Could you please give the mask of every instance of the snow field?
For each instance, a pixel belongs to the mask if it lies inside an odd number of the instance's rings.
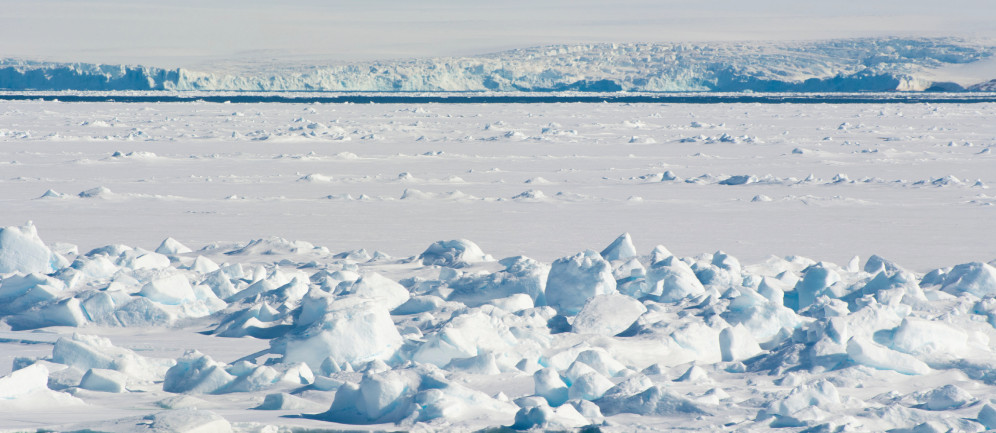
[[[163,104],[66,103],[25,101],[0,105],[0,201],[8,227],[33,220],[53,238],[88,250],[112,243],[153,246],[169,236],[195,246],[273,236],[304,240],[337,249],[404,255],[442,239],[471,239],[497,258],[526,254],[549,263],[629,231],[639,239],[661,239],[677,254],[722,250],[753,263],[772,255],[797,254],[838,263],[879,253],[920,272],[996,256],[996,246],[976,240],[996,237],[996,228],[988,224],[996,196],[989,187],[996,183],[994,104],[875,104],[835,105],[677,104],[310,105],[292,104]]]

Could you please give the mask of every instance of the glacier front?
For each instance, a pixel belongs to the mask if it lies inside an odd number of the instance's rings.
[[[269,91],[475,92],[484,91],[511,92],[691,92],[861,92],[866,91],[985,90],[986,86],[971,86],[994,78],[980,76],[976,82],[960,82],[943,71],[948,67],[992,61],[996,46],[992,41],[977,41],[954,38],[867,38],[785,42],[736,42],[554,45],[513,50],[477,56],[410,59],[351,63],[316,62],[297,65],[261,63],[209,66],[196,70],[137,66],[42,62],[19,59],[0,59],[0,90],[74,90]]]

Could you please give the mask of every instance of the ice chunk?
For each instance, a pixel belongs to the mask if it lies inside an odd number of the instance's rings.
[[[842,280],[838,273],[831,269],[825,264],[821,262],[807,268],[804,272],[804,278],[796,284],[795,290],[798,294],[798,305],[797,310],[802,310],[815,302],[817,298],[825,294],[832,285]]]
[[[166,256],[162,254],[151,252],[145,252],[132,257],[127,257],[123,264],[126,267],[136,270],[147,269],[156,270],[169,268],[171,265],[170,259]]]
[[[382,420],[390,412],[401,407],[403,403],[398,401],[413,387],[404,377],[389,373],[365,376],[360,385],[360,395],[363,407],[366,411],[367,418],[371,420]]]
[[[174,310],[166,308],[170,306],[155,302],[143,297],[138,297],[115,311],[114,315],[120,325],[125,327],[132,326],[170,326],[177,320],[178,316]]]
[[[872,255],[867,260],[863,268],[864,271],[869,274],[876,274],[880,272],[884,272],[888,275],[892,275],[902,270],[901,268],[891,261],[877,255]]]
[[[463,239],[443,241],[435,242],[426,249],[419,257],[423,265],[428,266],[432,265],[456,267],[460,267],[469,264],[482,262],[491,260],[489,256],[485,255],[481,249],[471,241]]]
[[[607,294],[593,297],[588,301],[577,315],[572,325],[573,332],[583,334],[592,334],[612,336],[628,329],[647,309],[642,303],[628,296],[617,294]]]
[[[548,367],[534,372],[535,395],[543,397],[550,406],[559,406],[565,403],[569,397],[569,392],[567,384],[565,383],[555,369]]]
[[[626,366],[612,357],[605,349],[599,347],[581,351],[576,357],[575,361],[583,363],[591,367],[598,372],[609,377],[614,377],[622,374],[626,371]]]
[[[907,317],[896,330],[892,339],[892,348],[902,352],[918,356],[957,358],[968,352],[969,344],[968,334],[962,330],[938,321],[930,321]]]
[[[508,297],[520,293],[528,295],[533,301],[535,305],[546,305],[545,292],[550,266],[524,256],[517,256],[503,259],[498,262],[506,268],[500,272],[484,275],[463,277],[449,283],[450,288],[454,291],[448,296],[448,300],[461,302],[469,306],[474,307],[487,303],[495,299]]]
[[[575,361],[568,369],[565,373],[570,382],[568,393],[569,399],[594,400],[603,396],[605,392],[614,386],[610,380],[600,373],[583,362]]]
[[[439,419],[443,422],[457,422],[472,418],[485,418],[493,420],[511,420],[516,409],[515,405],[507,402],[507,396],[504,400],[491,397],[483,393],[458,384],[441,380],[437,377],[427,378],[423,377],[419,392],[415,396],[415,403],[418,407],[417,415],[420,421],[430,421]]]
[[[841,404],[841,400],[837,388],[827,380],[821,380],[812,384],[800,386],[794,389],[786,396],[769,404],[764,411],[767,415],[774,415],[789,419],[783,420],[778,424],[787,425],[799,425],[803,421],[818,421],[839,409]],[[811,409],[820,409],[815,412]]]
[[[184,245],[172,237],[168,237],[162,241],[158,248],[156,248],[155,252],[161,254],[169,256],[173,256],[193,252],[190,248]]]
[[[399,315],[409,315],[432,311],[442,307],[446,302],[438,296],[428,295],[423,296],[413,296],[403,304],[391,311],[392,314]]]
[[[119,393],[124,392],[127,380],[127,375],[114,370],[90,368],[86,373],[81,380],[79,387],[87,390],[115,393]]]
[[[711,381],[707,373],[703,368],[696,365],[691,365],[682,375],[675,379],[676,382],[688,382],[692,383],[707,382]]]
[[[54,362],[71,366],[86,370],[94,368],[103,369],[112,369],[116,363],[116,358],[124,357],[128,351],[124,349],[114,348],[110,341],[102,337],[78,334],[74,334],[71,338],[60,337],[54,345],[52,358]]]
[[[742,272],[742,268],[738,260],[724,252],[719,251],[714,254],[707,266],[701,263],[696,264],[693,268],[696,277],[705,286],[718,289],[722,291],[728,288],[741,285],[743,280]]]
[[[349,424],[374,424],[400,421],[411,413],[415,395],[419,386],[419,377],[411,371],[402,371],[392,370],[382,374],[372,375],[365,375],[359,384],[348,383],[341,386],[337,391],[333,402],[329,410],[317,417],[326,420]]]
[[[856,362],[874,368],[884,370],[893,370],[903,374],[911,375],[928,374],[931,370],[928,365],[912,356],[892,350],[859,336],[855,336],[848,340],[846,350],[849,357]]]
[[[86,317],[89,321],[104,325],[117,324],[114,318],[114,311],[117,305],[115,297],[105,291],[100,292],[91,292],[81,303],[81,308]]]
[[[985,404],[980,410],[977,416],[977,421],[982,424],[985,428],[989,430],[996,429],[996,408],[989,404]]]
[[[556,260],[552,265],[548,278],[546,288],[546,299],[548,304],[557,310],[561,314],[569,316],[576,315],[590,298],[599,295],[616,293],[616,283],[611,271],[610,265],[595,251],[588,250],[573,256]]]
[[[743,185],[755,183],[759,180],[755,176],[751,175],[734,175],[718,182],[718,184],[723,185]]]
[[[293,384],[302,385],[312,384],[315,380],[315,376],[313,372],[306,363],[299,363],[286,369],[280,379],[281,381]],[[374,362],[383,362],[378,360]]]
[[[219,391],[233,381],[236,378],[225,371],[224,365],[195,350],[191,350],[178,359],[176,365],[172,367],[166,372],[163,384],[163,390],[167,392],[182,393],[190,392],[197,393],[213,393]]]
[[[243,392],[251,392],[263,390],[272,386],[281,379],[280,372],[272,367],[266,365],[253,367],[236,365],[228,368],[227,373],[236,375],[233,381],[211,392],[220,393]],[[243,371],[242,367],[251,369],[247,371]]]
[[[652,287],[651,294],[656,294],[661,302],[675,302],[685,298],[703,293],[705,289],[691,268],[685,263],[673,256],[669,256],[663,260],[655,263],[647,270],[647,282]]]
[[[359,296],[372,299],[385,306],[388,310],[392,310],[400,306],[409,300],[410,295],[407,289],[403,286],[395,281],[376,273],[370,273],[363,276],[348,288],[345,292]]]
[[[3,412],[24,409],[50,408],[54,406],[67,405],[83,405],[83,401],[66,393],[53,391],[48,388],[49,370],[43,364],[37,363],[24,368],[14,371],[7,376],[0,377],[0,408]]]
[[[211,404],[205,400],[189,395],[175,395],[161,400],[155,403],[158,407],[166,409],[180,409],[189,408],[206,407]]]
[[[30,221],[24,226],[13,226],[0,228],[0,274],[17,272],[26,274],[36,272],[47,274],[64,267],[69,264],[64,258],[51,251],[38,236],[36,227]]]
[[[665,246],[661,245],[657,245],[652,251],[650,255],[650,263],[656,263],[662,261],[667,258],[673,256],[673,255]]]
[[[73,268],[77,270],[90,280],[104,280],[109,279],[121,268],[108,258],[108,256],[102,254],[88,257],[78,257],[72,265]]]
[[[195,272],[198,274],[207,274],[219,270],[220,266],[212,260],[207,258],[203,256],[197,256],[194,260],[193,264],[189,266],[190,270]]]
[[[307,242],[301,241],[290,241],[286,239],[278,237],[271,237],[252,240],[248,244],[224,253],[227,255],[240,256],[252,255],[303,254],[317,250],[322,251],[323,249]]]
[[[426,337],[426,341],[412,354],[412,359],[418,362],[444,366],[454,359],[471,357],[479,354],[483,351],[488,351],[496,353],[506,353],[515,347],[518,340],[499,315],[506,314],[499,310],[493,314],[486,314],[484,309],[490,307],[481,307],[456,316],[443,325],[440,330]]]
[[[593,402],[601,409],[604,415],[609,416],[621,413],[630,413],[644,415],[672,416],[677,415],[704,415],[708,413],[690,400],[666,389],[663,385],[655,385],[635,394],[627,395],[620,393],[616,393],[611,390],[603,397]]]
[[[495,299],[489,302],[490,304],[505,311],[513,313],[524,310],[530,309],[535,307],[532,298],[528,295],[522,293],[518,293],[507,297]]]
[[[47,390],[47,384],[49,372],[48,368],[41,364],[33,364],[29,366],[15,371],[8,376],[0,377],[0,399],[12,399],[41,390]]]
[[[177,305],[195,300],[196,296],[189,282],[185,276],[178,274],[158,279],[144,285],[138,294],[151,300],[166,305]]]
[[[694,322],[690,321],[683,324],[671,334],[671,338],[681,347],[690,351],[690,355],[696,360],[708,363],[720,362],[722,359],[722,354],[718,343],[720,330],[712,327],[700,321]]]
[[[28,295],[21,303],[32,304],[43,301],[54,299],[54,295],[66,289],[65,285],[61,280],[39,273],[30,273],[25,275],[17,274],[11,275],[5,278],[0,278],[0,301],[8,301]],[[40,287],[42,289],[38,291],[47,293],[52,295],[46,295],[39,293],[32,295],[28,293]]]
[[[227,275],[223,270],[217,270],[207,274],[201,283],[209,286],[216,296],[222,299],[227,299],[238,293],[235,286]]]
[[[514,422],[511,427],[514,430],[549,431],[572,430],[592,423],[570,405],[563,405],[555,409],[551,407],[541,400],[523,399],[522,408],[516,413]]]
[[[87,323],[87,319],[82,310],[80,300],[76,298],[72,298],[49,304],[41,308],[25,312],[13,317],[8,318],[7,322],[16,329],[32,329],[50,326],[69,326],[76,327],[81,326]]]
[[[357,297],[348,297],[332,301],[328,306],[323,316],[305,329],[297,330],[289,336],[270,342],[276,353],[284,353],[284,363],[306,362],[313,370],[319,369],[325,359],[331,357],[339,366],[348,363],[355,366],[377,359],[386,361],[391,359],[401,346],[402,339],[395,326],[386,307],[379,302]]]
[[[490,352],[484,352],[474,357],[453,360],[447,365],[446,369],[452,371],[460,371],[473,374],[494,375],[500,374],[501,371],[497,364],[495,355]]]
[[[606,260],[610,261],[623,260],[638,256],[629,233],[624,233],[616,239],[607,247],[601,252],[601,256]]]
[[[723,362],[744,360],[752,357],[762,352],[761,347],[753,337],[748,329],[739,324],[738,325],[723,329],[719,335],[719,343]]]

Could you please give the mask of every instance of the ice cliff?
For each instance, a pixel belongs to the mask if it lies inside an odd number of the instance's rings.
[[[393,92],[453,91],[544,92],[552,91],[631,92],[714,91],[802,92],[964,90],[961,85],[940,81],[931,72],[948,65],[972,63],[991,57],[996,49],[992,44],[951,38],[870,38],[816,41],[556,45],[513,50],[480,56],[415,59],[298,67],[285,65],[219,70],[162,69],[153,67],[36,62],[13,59],[0,60],[0,90],[89,90],[254,91],[362,91]]]

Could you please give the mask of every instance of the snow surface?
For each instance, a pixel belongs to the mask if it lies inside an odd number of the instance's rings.
[[[714,431],[981,431],[996,425],[996,252],[992,186],[996,181],[994,104],[714,105],[608,104],[484,105],[119,104],[24,101],[0,105],[0,371],[0,431],[239,432],[368,430],[471,431],[492,427],[544,430],[596,427],[602,431],[687,429]]]
[[[822,105],[686,104],[517,104],[479,105],[413,104],[370,105],[154,103],[130,104],[20,101],[0,103],[0,204],[5,227],[32,221],[53,241],[78,245],[81,253],[113,243],[143,248],[128,256],[152,270],[177,250],[166,238],[194,247],[259,239],[244,251],[303,251],[324,247],[354,259],[423,254],[436,242],[466,239],[496,259],[525,255],[547,264],[587,249],[626,256],[628,247],[607,252],[606,243],[623,233],[682,256],[722,250],[748,264],[791,253],[844,265],[855,255],[866,257],[877,254],[919,271],[996,258],[996,244],[978,240],[996,238],[992,220],[996,180],[996,104]],[[664,264],[643,270],[654,281],[696,281]],[[86,264],[87,273],[110,276],[115,270],[104,261]],[[505,287],[506,296],[524,292],[536,299],[541,287]],[[273,245],[267,236],[306,241],[290,246]],[[653,292],[656,288],[624,283],[617,290]],[[468,281],[459,291],[468,303],[475,290]],[[327,183],[308,180],[310,174],[328,177]],[[231,296],[227,288],[215,287],[220,298]],[[723,181],[742,176],[748,180],[738,185]]]

